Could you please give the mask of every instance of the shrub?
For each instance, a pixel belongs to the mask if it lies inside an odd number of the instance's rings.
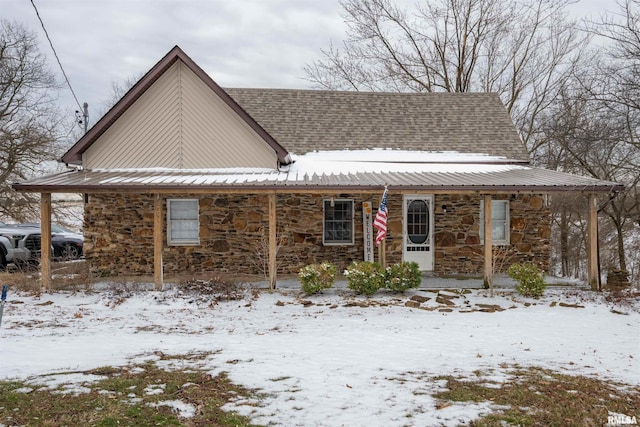
[[[196,278],[184,280],[177,284],[178,294],[189,298],[193,298],[197,301],[202,302],[206,302],[212,299],[218,302],[225,301],[240,300],[244,298],[245,294],[245,286],[234,280],[219,276],[214,276],[209,279],[196,279]]]
[[[304,267],[300,270],[298,275],[303,292],[308,295],[311,295],[332,287],[336,277],[336,266],[329,262],[324,262],[320,264],[312,264]]]
[[[510,266],[507,273],[510,277],[519,282],[519,284],[516,288],[517,291],[524,296],[539,297],[543,295],[546,288],[543,277],[543,271],[535,265],[530,263],[524,264],[515,263]]]
[[[353,261],[349,266],[345,272],[348,282],[348,288],[359,294],[363,294],[368,296],[372,295],[384,286],[385,278],[384,271],[379,263],[367,262],[357,262]]]
[[[386,268],[385,275],[385,286],[388,290],[403,292],[408,289],[420,287],[422,276],[418,264],[415,262],[403,262],[401,263],[394,264]]]

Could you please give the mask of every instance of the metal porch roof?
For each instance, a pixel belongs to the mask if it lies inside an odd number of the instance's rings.
[[[220,191],[277,191],[286,192],[319,190],[342,191],[378,190],[386,185],[397,190],[434,191],[531,192],[618,192],[625,188],[621,184],[572,174],[520,165],[484,165],[476,170],[470,165],[460,165],[456,168],[440,165],[431,165],[433,171],[429,171],[429,166],[417,171],[347,172],[312,173],[299,171],[241,170],[138,170],[72,171],[51,175],[13,184],[15,190],[37,192],[113,192],[117,191],[150,192],[192,191],[197,192]]]

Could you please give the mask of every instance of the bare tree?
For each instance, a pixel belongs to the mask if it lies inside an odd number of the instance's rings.
[[[588,31],[610,41],[606,48],[607,64],[604,68],[606,72],[601,74],[601,79],[606,79],[606,84],[598,90],[591,90],[594,97],[608,101],[612,107],[616,105],[640,112],[640,82],[637,77],[640,73],[640,0],[617,1],[618,10],[614,12],[609,12],[602,17],[600,21],[588,23]]]
[[[38,49],[35,35],[21,25],[0,19],[0,215],[20,221],[36,216],[33,195],[26,193],[18,193],[11,189],[12,182],[34,176],[38,171],[42,162],[55,159],[57,152],[58,131],[60,120],[53,102],[52,93],[58,87],[53,74],[46,66],[45,58]]]
[[[622,270],[628,270],[625,239],[621,232],[627,228],[629,223],[640,225],[640,84],[638,77],[640,73],[640,0],[616,1],[617,10],[606,14],[597,22],[590,22],[587,29],[597,35],[605,38],[609,43],[604,46],[605,59],[596,72],[596,78],[582,80],[583,86],[591,97],[594,103],[598,103],[601,109],[607,111],[610,123],[615,123],[617,139],[608,150],[616,153],[617,159],[610,161],[618,166],[617,179],[627,185],[627,191],[604,209],[617,232],[616,246],[619,257],[619,265]],[[633,243],[627,241],[626,246]],[[636,266],[631,270],[638,270]]]
[[[634,241],[640,221],[640,195],[638,189],[640,182],[640,147],[637,134],[640,129],[640,85],[636,77],[640,69],[640,0],[617,2],[618,12],[608,12],[597,22],[587,22],[586,31],[606,42],[594,51],[589,68],[572,69],[572,74],[564,81],[552,107],[540,114],[537,157],[547,167],[626,184],[628,190],[611,199],[602,201],[601,254],[604,267],[612,267],[630,271],[637,281],[637,257],[628,249],[639,245]],[[554,223],[559,232],[559,255],[563,275],[584,263],[582,257],[576,258],[576,251],[571,251],[572,241],[584,239],[584,212],[576,209],[580,203],[555,196],[553,205]]]
[[[611,247],[604,247],[604,252],[616,255],[607,259],[607,267],[618,265],[621,270],[628,270],[625,236],[633,221],[637,220],[640,206],[637,189],[640,182],[640,155],[634,130],[640,125],[629,107],[618,106],[612,109],[609,101],[593,96],[593,90],[584,86],[586,80],[582,78],[562,90],[554,107],[548,111],[545,124],[541,129],[547,140],[544,149],[547,166],[570,172],[591,176],[599,179],[625,183],[629,190],[601,202],[601,211],[607,220],[604,229],[609,230],[616,236],[601,240]],[[576,210],[577,203],[573,201],[566,203],[557,199],[553,216],[559,229],[562,273],[568,272],[570,252],[568,242],[577,238],[571,234],[582,234],[582,229],[584,209]],[[595,82],[599,87],[603,82]]]
[[[344,18],[349,27],[347,38],[342,47],[323,50],[324,59],[305,67],[307,78],[319,87],[328,89],[412,91],[422,92],[443,91],[459,92],[482,91],[499,93],[531,151],[537,149],[536,130],[538,115],[552,103],[560,83],[584,57],[587,35],[579,30],[577,23],[569,20],[564,10],[569,1],[557,0],[440,0],[425,2],[411,11],[398,7],[390,0],[343,0]]]
[[[99,112],[97,117],[100,117],[107,113],[142,77],[144,75],[140,73],[141,74],[132,75],[124,80],[120,81],[112,81],[110,91],[107,99],[102,103],[102,107]]]

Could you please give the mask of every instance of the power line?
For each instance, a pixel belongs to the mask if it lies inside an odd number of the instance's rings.
[[[72,87],[65,71],[62,65],[60,60],[47,31],[43,22],[41,18],[38,10],[34,2],[34,0],[30,0],[32,5],[41,24],[43,30],[49,43],[52,50],[61,70],[67,84],[77,104],[80,111],[84,110],[83,109]]]

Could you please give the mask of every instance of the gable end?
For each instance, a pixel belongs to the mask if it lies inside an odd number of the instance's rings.
[[[250,130],[272,150],[275,155],[278,164],[288,164],[290,160],[289,153],[243,109],[192,60],[177,46],[176,46],[148,72],[72,147],[62,156],[62,161],[68,164],[83,165],[83,154],[106,132],[175,64],[179,61],[198,78],[205,89],[213,92]]]

